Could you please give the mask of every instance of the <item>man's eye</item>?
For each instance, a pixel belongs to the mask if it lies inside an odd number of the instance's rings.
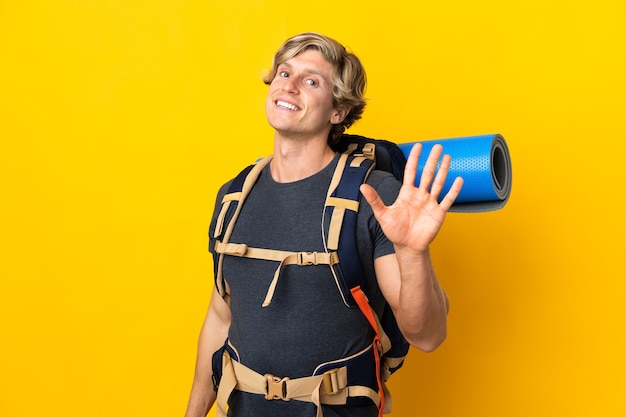
[[[318,84],[315,80],[311,79],[307,79],[309,80],[306,80],[306,83],[310,86],[317,86]]]
[[[285,71],[280,71],[279,74],[279,76],[283,78],[286,78],[290,75]]]

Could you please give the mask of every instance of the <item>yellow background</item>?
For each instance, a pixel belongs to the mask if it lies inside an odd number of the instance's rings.
[[[282,40],[300,31],[313,30],[338,38],[361,57],[368,72],[370,101],[364,117],[351,132],[400,142],[501,132],[507,140],[513,160],[513,193],[505,210],[483,214],[451,214],[432,251],[438,273],[452,300],[448,341],[432,355],[413,350],[404,369],[393,378],[394,416],[626,416],[625,384],[623,163],[625,132],[624,1],[464,1],[336,2],[144,0],[74,1],[5,0],[0,3],[0,416],[182,416],[191,384],[197,337],[212,285],[206,233],[216,190],[243,165],[270,152],[272,136],[262,111],[266,88],[258,78]]]

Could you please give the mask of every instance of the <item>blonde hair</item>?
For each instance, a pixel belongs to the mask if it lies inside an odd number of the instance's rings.
[[[333,76],[333,105],[337,108],[348,109],[348,114],[342,122],[333,126],[329,135],[328,143],[332,146],[338,142],[344,131],[361,118],[366,104],[364,96],[366,87],[366,76],[365,71],[358,57],[352,53],[347,51],[344,46],[332,38],[314,32],[306,32],[289,38],[283,43],[274,56],[271,70],[267,72],[263,78],[264,83],[269,85],[276,76],[278,66],[306,50],[314,49],[320,52],[335,69]]]

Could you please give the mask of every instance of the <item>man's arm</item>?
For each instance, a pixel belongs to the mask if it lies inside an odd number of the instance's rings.
[[[463,182],[462,178],[456,178],[450,190],[442,200],[438,202],[439,195],[442,191],[450,165],[450,155],[444,155],[438,168],[438,161],[442,153],[442,146],[434,146],[424,167],[419,188],[414,185],[421,145],[417,143],[412,150],[406,164],[403,184],[396,200],[391,206],[386,206],[372,187],[368,185],[362,185],[361,190],[387,238],[394,244],[395,253],[375,259],[375,269],[380,288],[393,311],[401,331],[409,343],[425,351],[432,351],[445,339],[448,305],[448,300],[436,277],[429,254],[429,246],[435,238],[443,224],[446,213],[460,192]]]
[[[424,351],[429,352],[437,348],[446,338],[447,328],[448,299],[444,291],[440,286],[433,269],[428,253],[419,255],[399,262],[397,254],[386,255],[376,259],[374,265],[380,288],[385,298],[393,310],[402,333],[410,344]]]
[[[228,335],[231,319],[230,309],[218,292],[214,288],[207,314],[199,337],[194,379],[185,417],[205,417],[212,406],[216,398],[216,393],[214,392],[212,378],[212,355],[216,351],[223,345]]]

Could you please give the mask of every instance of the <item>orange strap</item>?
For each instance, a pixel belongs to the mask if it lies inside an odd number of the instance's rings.
[[[366,296],[359,286],[357,286],[351,289],[351,293],[358,306],[374,330],[375,331],[374,346],[374,350],[376,366],[376,375],[380,399],[379,412],[378,416],[382,417],[385,403],[384,387],[380,370],[381,370],[381,359],[382,343],[381,336],[378,329],[377,322]]]

